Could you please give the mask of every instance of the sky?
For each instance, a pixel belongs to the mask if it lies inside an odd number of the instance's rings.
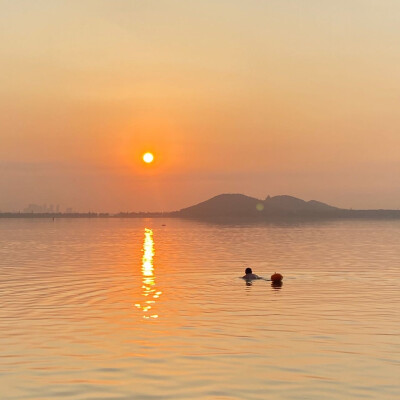
[[[396,0],[179,0],[45,0],[0,0],[0,211],[20,211],[29,204],[59,204],[62,210],[69,206],[78,211],[165,211],[176,210],[205,200],[220,193],[241,193],[258,198],[286,194],[309,200],[313,199],[344,208],[400,208],[400,13],[400,2]],[[154,152],[155,162],[146,166],[140,157],[146,151]]]

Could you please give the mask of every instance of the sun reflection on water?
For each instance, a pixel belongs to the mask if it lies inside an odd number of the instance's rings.
[[[143,318],[147,319],[154,318],[158,318],[158,314],[152,314],[151,311],[156,301],[162,293],[161,291],[157,291],[155,277],[154,263],[153,261],[155,253],[153,235],[152,229],[145,228],[144,235],[142,263],[142,295],[147,299],[142,303],[138,303],[134,305],[144,312]]]

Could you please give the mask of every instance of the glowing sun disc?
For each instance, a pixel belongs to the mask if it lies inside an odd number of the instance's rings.
[[[154,159],[154,157],[152,153],[151,153],[148,152],[143,155],[143,161],[146,163],[151,163]]]

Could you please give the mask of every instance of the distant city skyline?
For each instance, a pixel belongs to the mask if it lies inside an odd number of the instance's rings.
[[[382,2],[297,0],[247,1],[138,1],[134,0],[40,1],[0,1],[0,22],[2,27],[0,60],[2,67],[0,91],[0,211],[22,210],[30,204],[64,204],[81,212],[170,211],[186,207],[222,193],[241,193],[261,199],[269,195],[290,195],[307,200],[314,199],[343,208],[368,209],[396,209],[400,207],[400,187],[397,182],[400,171],[400,121],[398,109],[400,86],[400,2],[392,0]],[[148,152],[154,154],[154,162],[145,163],[142,156]]]
[[[23,212],[28,213],[32,212],[33,213],[56,213],[61,212],[60,209],[60,205],[58,204],[54,206],[53,204],[49,204],[48,207],[46,203],[41,205],[30,203],[27,207],[22,210]]]
[[[9,209],[8,210],[4,209],[0,209],[0,213],[3,212],[12,212],[33,213],[71,213],[76,211],[72,207],[64,206],[60,206],[60,204],[52,204],[44,203],[42,204],[30,203],[25,207],[21,208]]]

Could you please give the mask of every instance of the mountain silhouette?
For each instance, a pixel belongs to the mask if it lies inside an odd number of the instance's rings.
[[[256,215],[257,211],[257,205],[261,200],[240,194],[221,194],[203,202],[183,209],[177,212],[181,216],[197,217],[218,216],[243,216]]]
[[[175,213],[178,217],[201,218],[255,218],[294,217],[310,217],[314,216],[318,217],[336,214],[340,209],[315,200],[307,201],[290,196],[285,195],[270,197],[268,196],[265,200],[261,200],[241,194],[221,194],[203,202],[180,210]]]
[[[318,201],[312,200],[307,202],[301,199],[292,196],[284,195],[278,195],[280,196],[268,197],[264,200],[264,205],[266,209],[293,212],[305,211],[324,212],[338,210],[338,208],[334,207]]]

